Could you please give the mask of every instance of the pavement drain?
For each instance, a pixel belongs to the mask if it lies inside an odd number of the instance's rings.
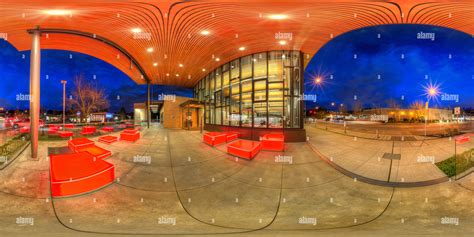
[[[394,154],[388,153],[384,153],[382,157],[382,158],[392,160],[400,160],[401,158],[401,154]]]

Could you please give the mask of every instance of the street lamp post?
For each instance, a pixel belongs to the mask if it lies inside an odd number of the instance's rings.
[[[62,115],[63,121],[63,131],[65,128],[65,116],[66,100],[66,87],[67,81],[65,80],[61,80],[61,84],[63,85],[63,117]]]

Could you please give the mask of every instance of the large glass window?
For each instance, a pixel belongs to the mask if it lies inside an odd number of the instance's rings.
[[[205,123],[218,125],[267,128],[301,128],[301,89],[303,81],[301,73],[302,59],[300,51],[284,51],[280,50],[260,53],[241,57],[223,65],[210,73],[197,84],[195,90],[195,97],[205,101]]]

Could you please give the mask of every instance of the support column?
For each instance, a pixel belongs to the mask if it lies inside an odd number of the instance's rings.
[[[30,130],[31,152],[31,159],[38,159],[38,142],[40,107],[40,68],[41,60],[40,56],[41,52],[40,43],[40,36],[41,34],[39,29],[32,31],[32,42],[30,62]]]
[[[150,112],[151,114],[150,107],[150,82],[147,81],[147,97],[146,110],[147,124],[147,128],[150,128],[150,119],[151,115]]]

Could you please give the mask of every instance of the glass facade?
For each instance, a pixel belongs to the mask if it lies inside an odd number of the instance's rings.
[[[194,97],[205,104],[205,124],[212,125],[261,128],[302,128],[302,101],[300,100],[303,84],[302,74],[303,70],[303,59],[301,51],[269,51],[245,56],[224,64],[211,72],[198,82],[194,89]]]

